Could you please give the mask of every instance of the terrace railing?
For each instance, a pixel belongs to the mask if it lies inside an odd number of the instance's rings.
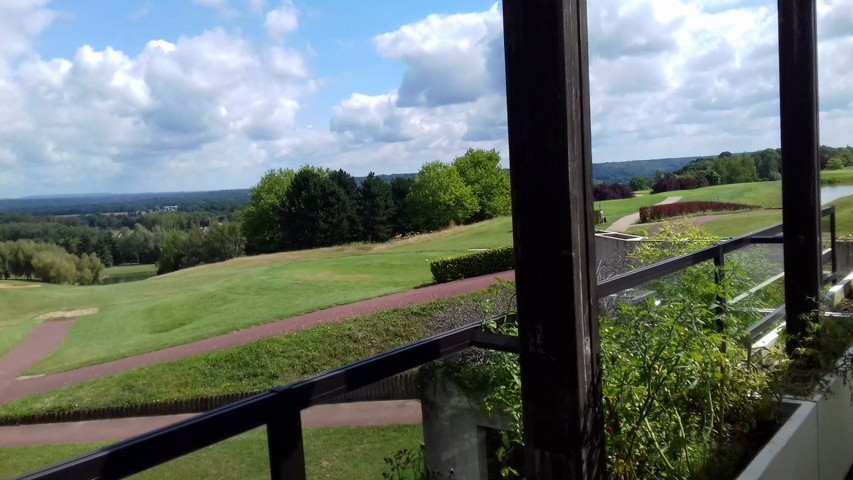
[[[266,426],[271,479],[294,480],[306,478],[302,438],[301,411],[340,395],[472,347],[508,352],[519,352],[519,339],[484,331],[480,322],[475,322],[354,363],[304,381],[273,388],[266,392],[198,415],[194,417],[21,477],[28,480],[83,480],[126,477],[165,463],[261,426]],[[622,292],[706,261],[713,261],[718,267],[724,264],[726,254],[751,245],[782,243],[782,225],[776,225],[691,253],[673,258],[607,280],[597,285],[599,298]],[[830,217],[830,249],[824,250],[824,258],[832,264],[829,279],[836,273],[837,262],[835,244],[836,235],[835,208],[830,206],[823,209],[821,215]]]

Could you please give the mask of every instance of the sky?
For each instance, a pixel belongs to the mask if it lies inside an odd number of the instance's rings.
[[[470,148],[497,148],[508,165],[501,4],[490,1],[338,0],[0,0],[0,198],[68,193],[183,191],[250,187],[270,168],[297,168],[306,164],[345,169],[353,174],[415,172],[426,161],[450,161]],[[588,2],[593,160],[598,162],[739,152],[779,146],[776,0],[596,0]],[[836,146],[853,143],[853,0],[818,0],[820,123],[821,143]]]

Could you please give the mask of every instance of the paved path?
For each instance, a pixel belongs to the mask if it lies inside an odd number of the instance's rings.
[[[609,231],[622,232],[626,232],[629,228],[640,220],[639,211],[625,216],[613,223],[608,229]],[[678,202],[683,197],[679,196],[671,196],[654,205],[664,205]]]
[[[455,296],[483,289],[501,280],[514,280],[514,270],[420,288],[313,312],[191,343],[69,371],[48,375],[20,379],[4,387],[0,382],[0,403],[29,395],[48,391],[156,363],[165,362],[253,342],[264,338],[273,337],[325,324],[334,323],[350,318],[395,308],[427,303],[437,299]]]
[[[10,351],[0,359],[0,392],[5,391],[6,387],[13,383],[21,373],[51,353],[60,345],[66,334],[73,324],[73,319],[48,320],[37,325]]]
[[[11,427],[0,427],[0,448],[55,444],[115,442],[143,434],[155,429],[170,425],[193,416],[192,414],[180,415],[130,418],[77,422],[31,425]],[[319,405],[302,411],[302,423],[304,427],[360,426],[407,425],[421,423],[421,411],[420,402],[414,400],[363,402],[341,404]]]

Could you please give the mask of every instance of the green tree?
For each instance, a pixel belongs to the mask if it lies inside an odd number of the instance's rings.
[[[392,231],[396,234],[407,234],[414,230],[406,205],[406,200],[411,190],[414,179],[405,177],[399,176],[394,178],[390,181],[391,197],[393,205],[392,224]]]
[[[479,209],[478,201],[470,187],[465,184],[457,169],[441,162],[435,161],[424,165],[415,179],[406,201],[411,220],[416,230],[423,231],[432,231],[447,227],[452,224],[460,224],[470,219]]]
[[[289,189],[295,175],[294,171],[290,169],[280,169],[276,170],[269,170],[251,190],[248,204],[243,212],[242,221],[242,232],[246,239],[246,249],[251,253],[265,253],[272,252],[282,249],[284,245],[279,224],[279,209]]]
[[[354,178],[346,171],[341,169],[329,172],[329,179],[339,187],[346,195],[349,200],[346,206],[346,211],[349,218],[347,222],[351,227],[348,236],[341,241],[351,241],[363,239],[363,234],[361,231],[361,221],[358,214],[359,196],[359,190],[358,185]]]
[[[390,185],[380,178],[375,176],[371,171],[359,186],[359,201],[358,208],[362,233],[368,241],[384,241],[390,238],[393,233],[391,221],[395,210]]]
[[[839,156],[835,156],[830,159],[827,163],[826,168],[828,170],[839,170],[844,168],[844,163],[843,159]]]
[[[632,178],[629,182],[629,186],[633,192],[634,191],[645,190],[649,188],[648,181],[642,177],[637,176]]]
[[[454,159],[452,166],[457,170],[463,181],[471,190],[478,203],[478,210],[470,219],[476,221],[511,214],[510,180],[508,173],[501,168],[500,164],[501,158],[496,150],[469,149],[465,154]]]
[[[339,244],[351,238],[353,214],[351,200],[347,195],[335,182],[330,179],[328,171],[310,167],[303,167],[296,174],[289,190],[284,199],[280,213],[280,225],[287,248],[300,249]]]

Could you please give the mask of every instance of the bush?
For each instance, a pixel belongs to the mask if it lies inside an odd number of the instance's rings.
[[[436,283],[443,283],[451,281],[510,270],[514,268],[514,252],[512,246],[508,246],[465,255],[457,257],[440,259],[430,263],[430,268]]]
[[[679,174],[670,173],[658,177],[651,186],[651,193],[659,193],[669,191],[694,189],[709,186],[708,180],[704,175],[697,177],[690,174],[677,175]]]
[[[634,197],[633,190],[624,184],[618,183],[608,184],[603,182],[595,185],[593,188],[594,201],[599,201],[617,199],[630,198]]]
[[[708,201],[692,201],[688,202],[683,202],[645,207],[641,207],[639,211],[641,223],[645,223],[683,215],[701,212],[730,211],[753,209],[758,207],[742,204]]]

